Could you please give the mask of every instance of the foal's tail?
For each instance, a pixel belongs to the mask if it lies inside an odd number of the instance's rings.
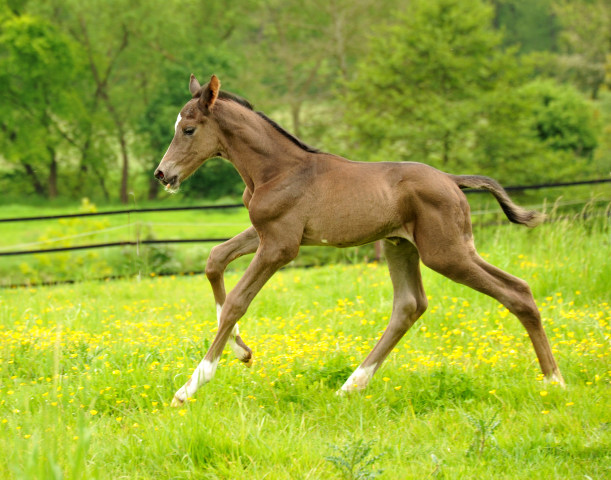
[[[485,189],[492,193],[499,203],[503,211],[511,222],[524,225],[532,228],[542,223],[545,219],[545,215],[539,212],[525,209],[515,204],[510,198],[507,193],[497,181],[489,177],[472,175],[450,175],[453,181],[461,188]]]

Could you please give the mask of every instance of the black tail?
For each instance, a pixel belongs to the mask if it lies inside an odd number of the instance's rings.
[[[545,215],[539,212],[525,209],[515,204],[510,198],[507,193],[499,183],[493,179],[485,176],[467,175],[449,175],[460,188],[485,189],[492,193],[499,203],[503,211],[511,222],[524,225],[531,228],[540,224],[545,220]]]

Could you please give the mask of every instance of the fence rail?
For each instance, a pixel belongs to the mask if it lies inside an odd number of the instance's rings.
[[[172,207],[143,208],[139,209],[133,209],[113,210],[101,212],[92,212],[72,214],[66,214],[46,216],[21,217],[7,218],[0,219],[0,223],[33,221],[83,217],[112,215],[123,214],[131,214],[168,211],[208,210],[216,210],[244,207],[244,204],[226,204],[224,205],[192,206]]]
[[[576,186],[600,184],[605,183],[611,183],[611,179],[593,179],[595,180],[590,180],[570,182],[562,182],[543,184],[536,184],[524,186],[524,185],[506,186],[502,187],[507,191],[517,191],[536,190],[549,188],[568,187]],[[486,193],[486,190],[480,190],[466,189],[464,193]]]
[[[0,252],[0,256],[9,256],[54,253],[77,250],[81,250],[101,248],[127,246],[133,246],[155,244],[186,243],[200,243],[213,242],[218,243],[227,241],[230,238],[192,238],[190,239],[161,239],[153,240],[149,239],[133,241],[124,241],[101,243],[80,245],[67,247],[61,247],[45,249],[12,251],[6,252]]]
[[[61,247],[41,249],[34,249],[0,252],[0,257],[22,255],[43,254],[90,249],[114,247],[134,246],[154,244],[173,244],[223,242],[229,238],[188,238],[186,239],[156,239],[132,240]],[[6,218],[0,219],[0,223],[53,220],[69,218],[114,215],[125,214],[129,215],[143,213],[175,211],[210,210],[216,210],[240,208],[244,208],[243,204],[224,204],[220,205],[165,207],[113,210],[107,211],[56,215]],[[548,188],[571,187],[607,183],[611,183],[611,179],[597,179],[593,180],[529,185],[519,185],[503,187],[508,191],[517,191],[536,190]],[[485,190],[464,189],[465,194],[486,193]],[[488,212],[477,212],[483,214]]]

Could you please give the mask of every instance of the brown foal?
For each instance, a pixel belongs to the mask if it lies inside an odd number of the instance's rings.
[[[175,136],[154,174],[169,190],[176,191],[181,183],[209,158],[219,156],[231,161],[247,185],[243,197],[253,226],[212,250],[206,266],[206,274],[211,284],[217,306],[218,332],[207,353],[190,378],[175,394],[172,405],[180,405],[213,376],[225,345],[229,341],[237,357],[248,365],[252,359],[252,352],[239,336],[237,323],[261,288],[276,271],[296,257],[301,245],[320,245],[342,247],[361,245],[382,239],[394,291],[393,307],[389,325],[371,352],[344,384],[341,391],[362,390],[399,340],[427,308],[427,299],[421,281],[420,262],[451,279],[495,298],[517,317],[528,332],[544,375],[560,384],[564,383],[543,328],[539,312],[527,283],[485,262],[477,253],[473,242],[469,205],[461,188],[487,189],[495,196],[510,221],[532,227],[542,222],[543,216],[515,205],[496,181],[487,177],[450,175],[420,163],[400,162],[367,163],[350,161],[335,155],[320,152],[304,144],[239,97],[220,91],[220,82],[215,75],[204,87],[191,75],[190,88],[192,98],[181,110],[175,125]],[[226,294],[223,277],[227,265],[238,257],[255,252],[253,260],[233,290]]]

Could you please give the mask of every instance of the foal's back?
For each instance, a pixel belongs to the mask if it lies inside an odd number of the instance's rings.
[[[413,242],[413,229],[419,216],[430,214],[433,210],[460,203],[459,212],[465,213],[464,206],[468,207],[461,191],[448,175],[427,165],[413,162],[381,162],[371,163],[350,161],[333,155],[319,154],[313,156],[311,165],[304,169],[296,181],[302,191],[299,208],[304,217],[305,228],[302,245],[330,245],[342,247],[358,245],[389,237],[405,238]]]

